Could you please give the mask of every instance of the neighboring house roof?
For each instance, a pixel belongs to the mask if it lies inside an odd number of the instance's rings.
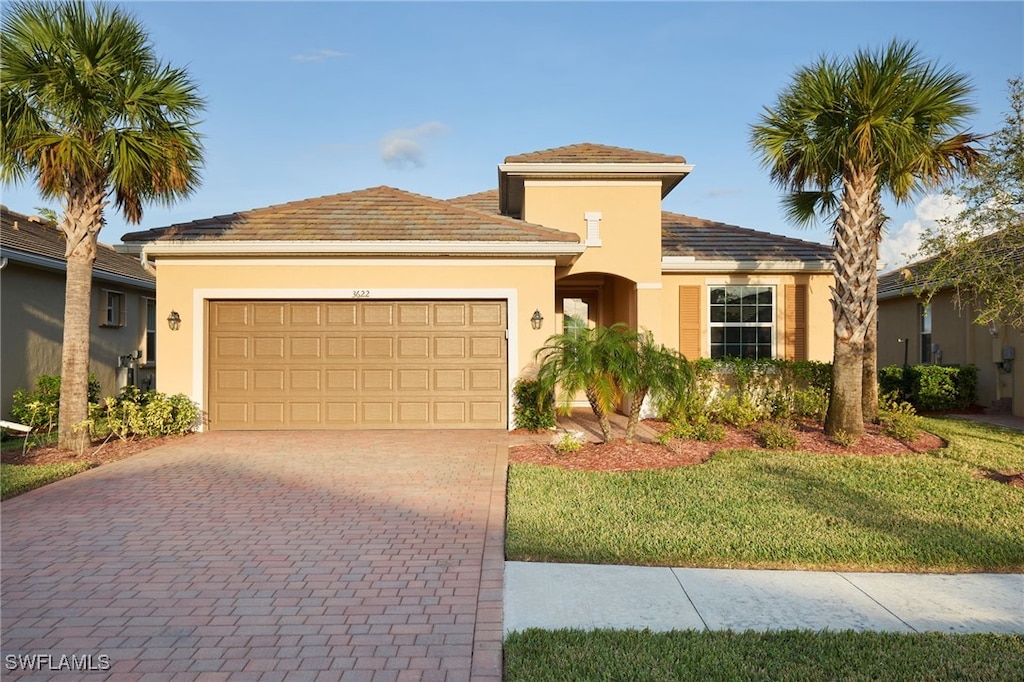
[[[62,232],[36,216],[30,216],[9,210],[6,206],[0,206],[0,244],[4,258],[57,270],[66,270],[65,241]],[[110,246],[100,243],[97,249],[97,255],[93,267],[93,279],[131,284],[148,289],[155,289],[155,276],[145,268],[137,258],[117,252]]]
[[[662,212],[662,257],[691,257],[695,259],[754,263],[787,261],[814,262],[818,263],[832,260],[832,249],[824,245],[714,221],[668,212]]]
[[[516,155],[506,156],[505,164],[518,163],[638,163],[686,163],[685,157],[678,155],[669,155],[611,146],[589,143],[576,144]]]
[[[266,207],[144,231],[125,234],[122,238],[125,242],[171,240],[274,241],[403,242],[407,241],[454,242],[536,242],[579,243],[578,235],[493,214],[488,214],[452,203],[385,186]]]

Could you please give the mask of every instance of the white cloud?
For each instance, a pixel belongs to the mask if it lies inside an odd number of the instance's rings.
[[[879,260],[886,272],[904,266],[917,259],[922,235],[926,229],[935,229],[942,219],[955,216],[964,208],[962,202],[945,194],[928,194],[914,208],[915,217],[894,230],[890,230],[884,235],[879,252]]]
[[[291,60],[299,62],[320,62],[332,59],[347,57],[351,56],[350,54],[329,49],[321,49],[311,52],[302,54],[292,55]]]
[[[381,157],[385,164],[394,168],[423,167],[425,163],[424,156],[423,141],[428,138],[448,132],[448,127],[438,121],[431,121],[410,129],[398,129],[387,134],[381,141]]]

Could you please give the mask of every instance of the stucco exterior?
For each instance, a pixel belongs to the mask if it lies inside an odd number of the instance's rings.
[[[975,313],[970,306],[961,309],[956,305],[951,291],[938,292],[930,301],[931,311],[930,354],[922,354],[923,332],[922,301],[915,295],[912,285],[902,290],[898,288],[880,294],[878,320],[878,366],[910,364],[916,365],[927,359],[929,363],[948,365],[975,365],[978,369],[978,405],[997,410],[1008,410],[1016,416],[1024,416],[1024,375],[1017,358],[1008,362],[1004,360],[1004,351],[1016,355],[1024,349],[1024,333],[1002,325],[993,329],[973,323]]]
[[[771,327],[772,344],[758,342],[757,352],[781,358],[831,360],[830,250],[824,246],[662,211],[661,200],[693,169],[683,158],[585,143],[507,158],[499,167],[499,190],[443,201],[382,187],[307,200],[125,235],[157,271],[157,315],[162,321],[174,310],[182,319],[180,330],[158,326],[158,386],[162,392],[188,394],[205,409],[210,399],[210,302],[227,300],[338,301],[353,299],[389,301],[500,300],[507,303],[507,383],[509,394],[517,379],[533,377],[535,353],[551,335],[562,332],[568,305],[591,326],[623,323],[652,332],[657,341],[684,351],[690,359],[711,354],[708,288],[759,286],[772,292],[770,305],[758,300],[758,322]],[[538,330],[530,322],[537,312],[544,319]],[[513,400],[508,399],[510,429]]]
[[[60,375],[63,331],[65,284],[62,255],[63,243],[56,230],[5,208],[3,212],[3,266],[0,270],[0,345],[3,357],[0,367],[0,414],[9,417],[13,394],[17,389],[32,390],[39,375]],[[94,269],[91,303],[90,370],[99,382],[102,396],[113,396],[131,380],[141,387],[154,387],[155,358],[146,358],[146,301],[155,297],[155,281],[134,258],[115,253],[110,247],[101,246],[102,260]],[[123,319],[116,325],[105,325],[106,291],[123,295]],[[119,272],[111,272],[104,267],[116,267]]]

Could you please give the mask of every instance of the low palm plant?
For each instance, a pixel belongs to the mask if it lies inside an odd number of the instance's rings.
[[[535,356],[539,363],[537,379],[544,391],[553,393],[559,389],[558,411],[566,414],[571,411],[573,398],[579,391],[583,391],[596,417],[605,443],[613,439],[609,415],[622,400],[623,390],[616,376],[616,368],[622,365],[624,356],[630,351],[627,337],[617,325],[613,328],[599,327],[593,329],[574,324],[561,334],[551,336]]]
[[[626,441],[634,440],[644,400],[649,396],[663,413],[676,413],[692,392],[695,382],[695,375],[691,366],[684,356],[675,351],[655,342],[652,333],[648,331],[638,332],[630,330],[620,330],[628,344],[630,351],[624,355],[615,370],[616,379],[624,392],[632,397],[625,436]]]

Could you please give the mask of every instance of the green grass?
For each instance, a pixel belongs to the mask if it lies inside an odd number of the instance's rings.
[[[771,633],[746,633],[682,631],[663,633],[632,631],[529,630],[508,635],[504,647],[506,682],[658,681],[709,680],[818,682],[822,680],[909,682],[952,681],[998,682],[1019,678],[1024,652],[1024,637],[1004,635],[966,635],[788,631]]]
[[[33,465],[29,466],[0,464],[0,501],[23,493],[92,468],[96,464],[89,462],[76,462],[45,465]]]
[[[682,566],[896,571],[1024,571],[1024,490],[989,480],[978,474],[987,471],[1024,471],[1024,434],[973,423],[927,419],[924,427],[950,441],[950,447],[931,454],[877,457],[816,455],[796,452],[731,451],[718,454],[704,465],[628,473],[593,473],[515,464],[509,474],[506,556],[511,560]]]

